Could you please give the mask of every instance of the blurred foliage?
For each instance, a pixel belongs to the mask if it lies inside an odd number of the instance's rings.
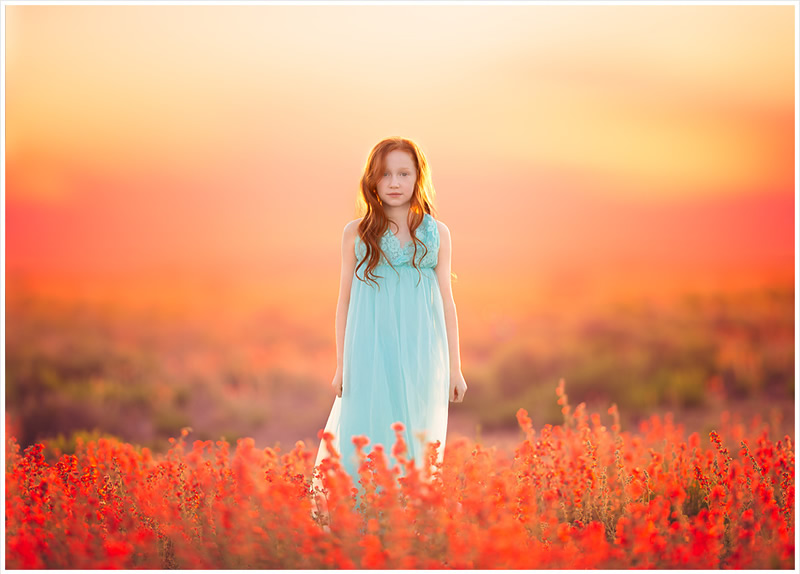
[[[29,298],[8,306],[5,385],[7,418],[22,446],[53,437],[65,453],[74,447],[75,437],[97,432],[160,450],[168,448],[168,438],[178,436],[182,427],[192,427],[194,440],[233,440],[246,436],[261,436],[269,445],[282,439],[293,446],[297,420],[312,429],[333,398],[320,389],[319,380],[304,374],[293,373],[278,348],[262,356],[268,348],[286,340],[280,336],[290,330],[276,318],[262,322],[263,316],[253,316],[254,326],[233,332],[221,325],[159,315],[114,314],[85,305],[55,304]],[[314,340],[304,347],[315,349]]]
[[[646,303],[619,305],[602,310],[569,326],[555,325],[549,315],[527,317],[518,322],[504,340],[494,341],[496,353],[480,352],[489,358],[484,364],[464,371],[469,385],[468,399],[460,407],[471,415],[483,430],[514,427],[514,410],[523,406],[539,424],[562,422],[562,413],[553,404],[557,382],[565,378],[572,405],[584,402],[596,409],[616,403],[622,412],[631,413],[629,423],[646,416],[656,408],[680,411],[702,410],[714,402],[741,402],[757,399],[794,403],[794,290],[774,288],[756,292],[721,294],[706,297],[688,296],[668,306],[661,307]]]
[[[224,325],[153,313],[112,313],[85,305],[64,305],[29,299],[7,304],[5,385],[7,415],[22,446],[59,435],[66,453],[78,432],[97,432],[161,450],[186,426],[193,427],[193,439],[214,440],[253,436],[259,444],[293,446],[296,440],[315,439],[324,425],[334,397],[328,385],[336,364],[332,325],[300,325],[273,311],[253,315],[248,324]],[[461,333],[464,374],[470,388],[465,402],[450,406],[451,417],[467,418],[484,431],[517,430],[516,411],[525,407],[537,425],[560,423],[564,419],[554,399],[557,382],[564,377],[572,406],[584,402],[599,413],[615,402],[631,424],[659,409],[697,413],[724,402],[758,400],[791,405],[794,399],[794,291],[791,287],[746,293],[685,298],[668,305],[621,303],[572,320],[552,312],[498,318],[499,327]]]

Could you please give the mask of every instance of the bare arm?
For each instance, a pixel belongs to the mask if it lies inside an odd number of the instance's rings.
[[[359,220],[355,220],[348,223],[343,230],[341,254],[341,270],[339,290],[335,321],[337,361],[337,369],[332,384],[337,396],[342,397],[343,355],[345,330],[350,298],[350,294],[356,262],[356,258],[354,250]]]
[[[440,237],[440,246],[437,265],[435,269],[442,297],[448,344],[450,367],[450,400],[454,402],[461,402],[467,387],[461,372],[461,364],[457,312],[452,292],[451,275],[451,262],[452,244],[450,231],[444,223],[437,221]]]

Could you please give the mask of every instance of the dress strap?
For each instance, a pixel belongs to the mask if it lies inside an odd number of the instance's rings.
[[[440,243],[440,239],[438,227],[436,220],[431,215],[426,213],[423,222],[420,227],[425,229],[424,233],[425,237],[424,241],[429,250],[434,253],[438,253]]]

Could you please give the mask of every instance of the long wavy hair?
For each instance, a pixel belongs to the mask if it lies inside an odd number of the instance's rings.
[[[360,183],[359,205],[363,216],[358,228],[359,235],[366,248],[365,257],[359,262],[355,272],[357,278],[367,283],[371,282],[378,286],[376,278],[383,278],[374,272],[383,254],[387,263],[391,264],[380,247],[380,240],[388,228],[389,222],[377,192],[377,185],[384,172],[386,155],[391,151],[400,150],[409,153],[414,161],[417,175],[409,210],[409,228],[414,247],[414,253],[410,263],[420,272],[415,260],[420,247],[425,250],[423,256],[427,255],[428,250],[424,243],[416,237],[415,231],[422,222],[425,213],[433,215],[435,191],[432,182],[430,168],[424,154],[418,145],[409,139],[398,137],[390,137],[379,142],[371,151],[366,162]],[[363,277],[358,277],[358,270],[364,265]]]

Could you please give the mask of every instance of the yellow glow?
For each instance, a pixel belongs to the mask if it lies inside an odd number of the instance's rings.
[[[467,289],[489,268],[496,277],[593,268],[586,244],[603,255],[593,272],[611,269],[733,269],[732,252],[741,256],[737,273],[758,266],[784,269],[792,256],[790,206],[794,191],[794,6],[534,6],[203,6],[6,6],[6,184],[9,268],[86,279],[147,275],[169,283],[168,272],[252,279],[258,293],[294,292],[297,283],[337,275],[341,227],[353,216],[360,173],[370,148],[385,136],[400,135],[417,140],[430,160],[441,218],[454,230],[454,269]],[[741,228],[752,223],[746,244]],[[766,221],[749,222],[751,211]]]

